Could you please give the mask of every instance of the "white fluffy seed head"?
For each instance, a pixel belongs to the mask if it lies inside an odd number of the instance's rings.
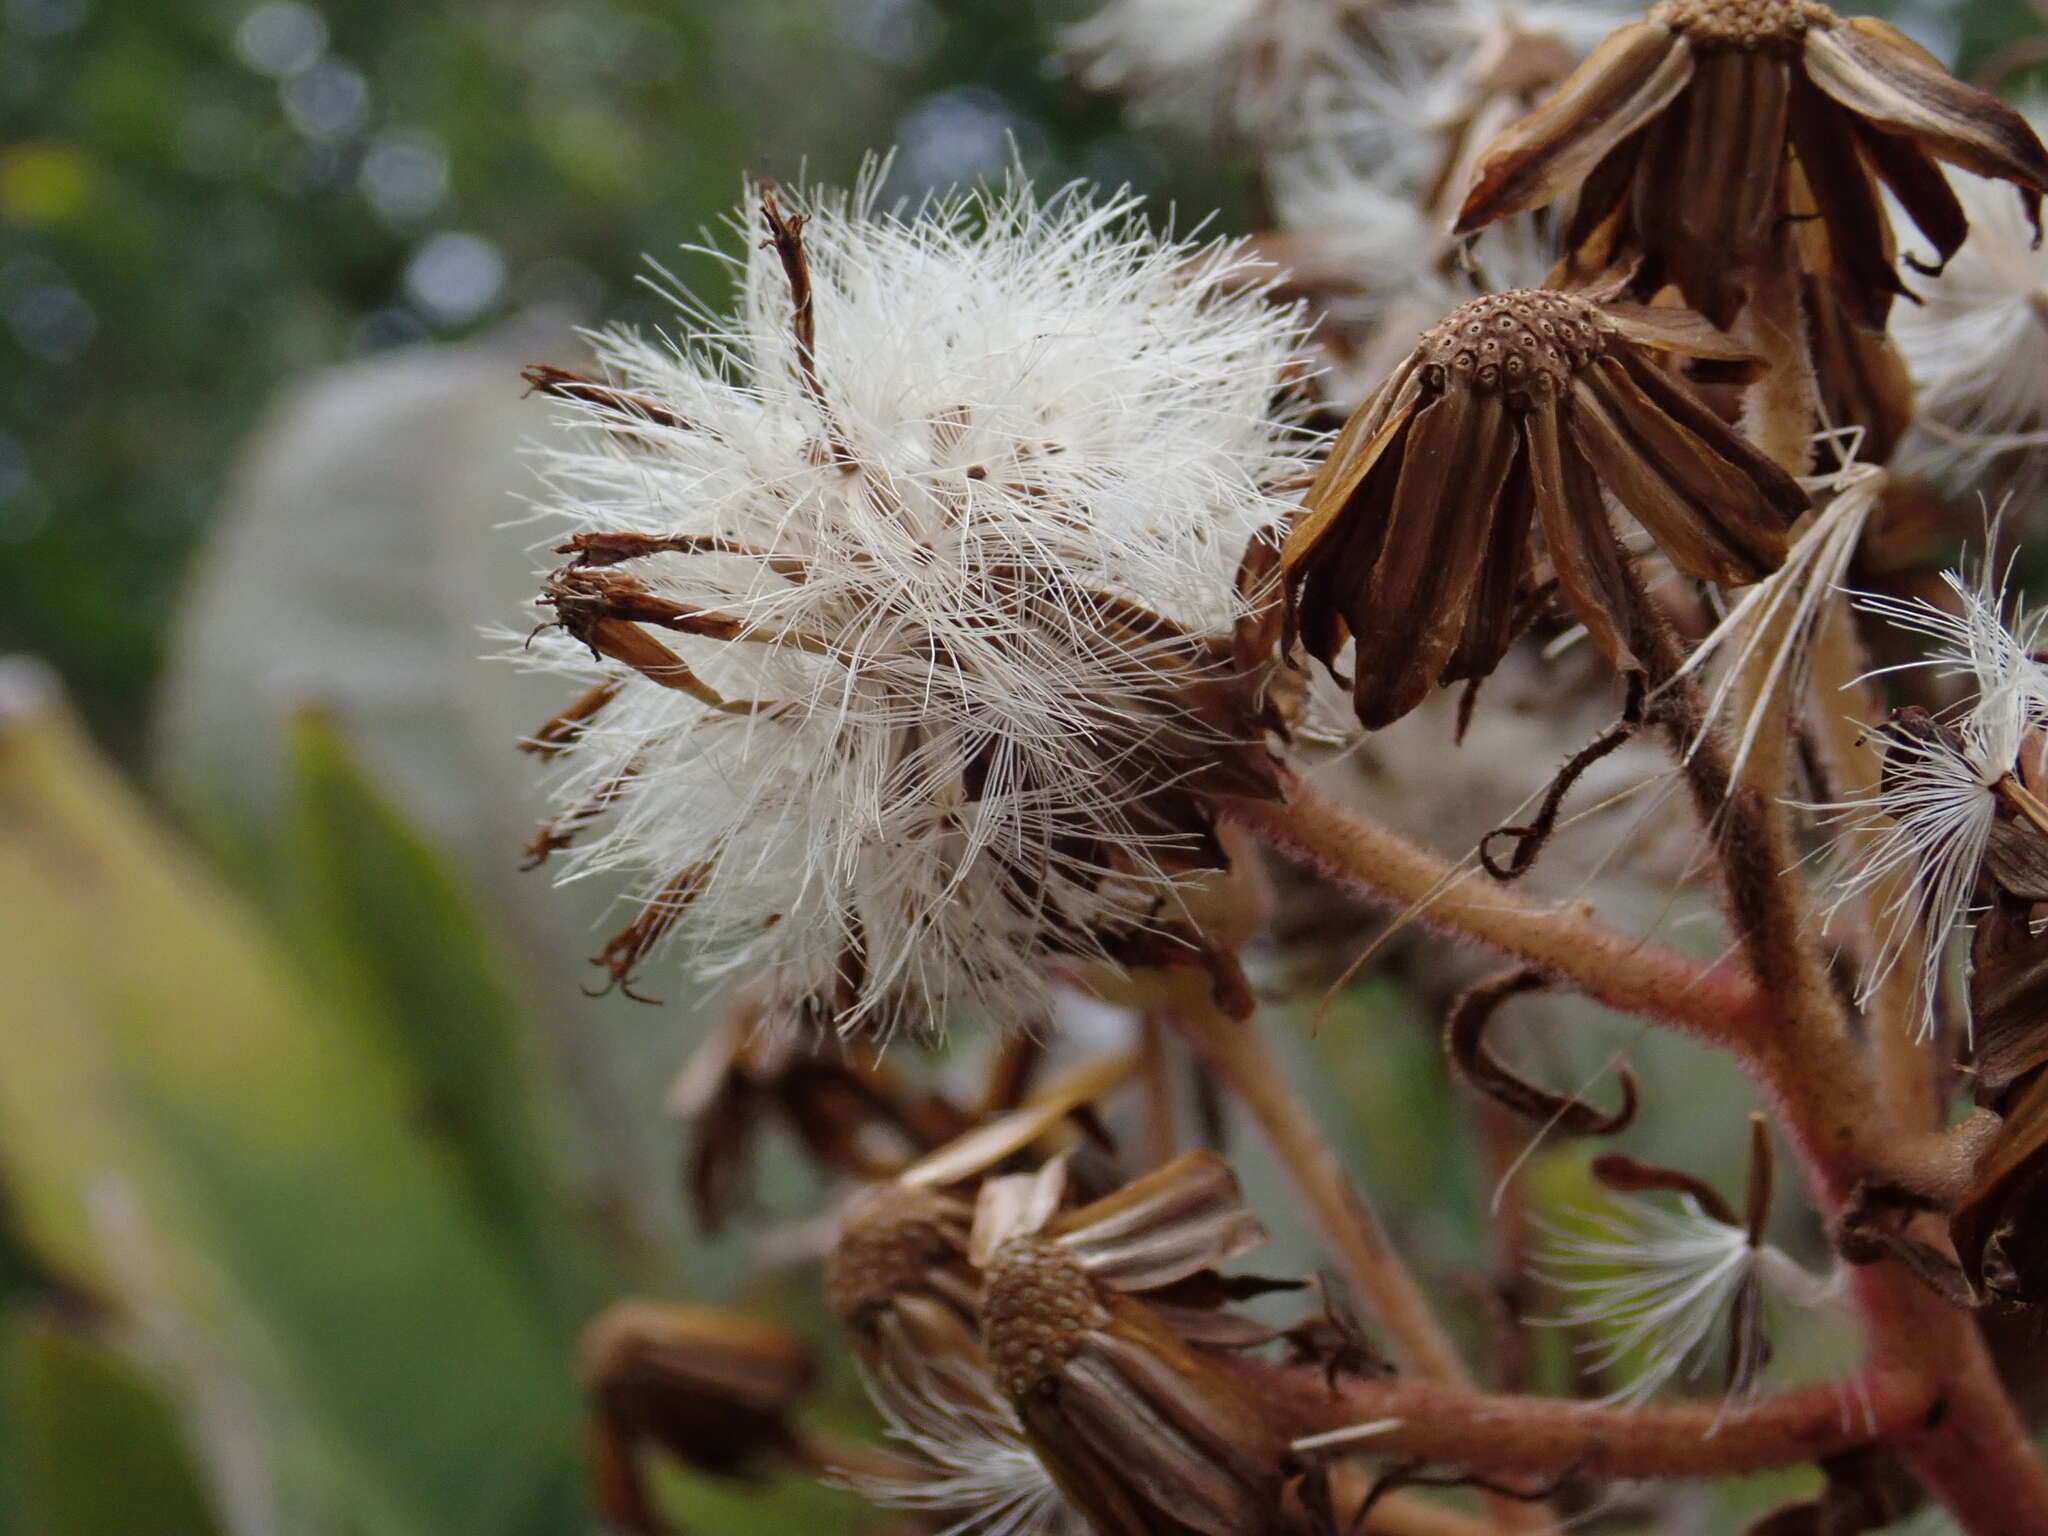
[[[1900,461],[1907,471],[1970,480],[1999,463],[2023,462],[2048,443],[2048,249],[2038,248],[2020,202],[2009,185],[1966,175],[1950,178],[1969,220],[1970,235],[1942,274],[1913,282],[1922,304],[1898,306],[1891,332],[1909,366],[1917,391],[1919,414]],[[2028,115],[2036,130],[2048,130],[2048,121],[2037,110]]]
[[[1109,0],[1097,13],[1067,30],[1063,40],[1077,76],[1089,87],[1124,95],[1135,117],[1207,133],[1226,133],[1267,145],[1294,139],[1347,77],[1368,66],[1374,49],[1366,26],[1382,0]]]
[[[930,1027],[959,1011],[1017,1018],[1043,1005],[1048,954],[1100,954],[1119,937],[1170,927],[1207,830],[1176,801],[1180,782],[1248,752],[1189,696],[1216,685],[1243,602],[1233,580],[1248,542],[1281,524],[1314,449],[1273,412],[1300,342],[1298,318],[1268,303],[1260,270],[1238,245],[1178,243],[1147,231],[1130,196],[1097,201],[1073,187],[1041,202],[1023,182],[898,213],[876,206],[872,173],[854,195],[784,194],[781,207],[801,217],[816,342],[805,365],[783,258],[757,242],[762,201],[749,196],[736,314],[721,320],[688,306],[680,342],[614,332],[595,338],[610,388],[643,404],[636,412],[571,400],[582,440],[546,456],[543,513],[566,535],[628,532],[698,542],[574,577],[623,578],[658,601],[730,620],[725,638],[649,629],[692,670],[700,692],[685,691],[551,635],[534,644],[542,664],[619,690],[561,756],[563,805],[608,804],[572,856],[569,872],[628,871],[648,897],[698,870],[682,931],[703,968],[765,977],[780,1004],[825,1010],[841,1028]]]
[[[1884,891],[1878,945],[1859,990],[1859,1002],[1868,1003],[1902,962],[1916,965],[1923,1032],[1934,1028],[1946,946],[1971,915],[1973,898],[1998,804],[1996,788],[2014,769],[2028,734],[2048,724],[2048,673],[2037,660],[2048,617],[2006,600],[2005,585],[1988,556],[1979,574],[1945,573],[1955,610],[1924,600],[1865,595],[1858,606],[1929,643],[1927,655],[1909,665],[1966,688],[1969,702],[1945,720],[1940,732],[1888,732],[1884,781],[1872,795],[1815,807],[1837,821],[1837,846],[1850,850],[1840,869],[1829,917]]]

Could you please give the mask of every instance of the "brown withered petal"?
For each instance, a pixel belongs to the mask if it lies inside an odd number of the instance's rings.
[[[1084,1268],[1102,1284],[1124,1291],[1153,1290],[1180,1282],[1251,1251],[1265,1240],[1264,1228],[1244,1204],[1235,1175],[1220,1155],[1196,1150],[1143,1175],[1112,1194],[1053,1220],[1048,1227],[1075,1255]]]
[[[1013,1111],[969,1129],[904,1170],[900,1181],[909,1186],[936,1189],[954,1185],[981,1175],[1011,1157],[1053,1136],[1062,1126],[1123,1083],[1135,1066],[1134,1057],[1122,1055],[1084,1062],[1051,1079]]]
[[[1696,48],[1693,81],[1646,132],[1626,214],[1633,231],[1625,247],[1642,253],[1646,269],[1635,286],[1645,296],[1668,281],[1720,326],[1733,321],[1739,277],[1753,253],[1767,245],[1779,213],[1778,184],[1793,89],[1789,61],[1771,52]]]
[[[1500,219],[1546,205],[1579,189],[1603,158],[1654,120],[1690,83],[1694,69],[1690,47],[1660,24],[1635,22],[1612,33],[1560,87],[1555,95],[1501,135],[1482,157],[1453,232],[1467,236]]]
[[[1741,358],[1728,340],[1698,321],[1630,305],[1612,318],[1587,298],[1552,290],[1518,290],[1469,301],[1435,327],[1346,427],[1304,499],[1303,514],[1283,550],[1297,636],[1311,654],[1333,669],[1347,640],[1353,645],[1353,707],[1368,728],[1391,724],[1440,683],[1486,675],[1501,659],[1526,582],[1531,524],[1540,527],[1562,597],[1616,666],[1631,670],[1634,584],[1608,518],[1600,487],[1613,493],[1685,574],[1730,585],[1766,576],[1785,558],[1789,524],[1808,503],[1800,487],[1653,361],[1650,352],[1693,352],[1720,360]]]
[[[1886,463],[1912,423],[1915,412],[1915,393],[1905,361],[1886,334],[1855,321],[1835,284],[1808,278],[1804,286],[1809,346],[1822,413],[1834,428],[1857,426],[1865,430],[1857,456],[1866,463]]]
[[[1897,273],[1895,241],[1876,176],[1860,152],[1854,119],[1803,79],[1795,83],[1788,123],[1794,158],[1788,169],[1785,206],[1795,219],[1794,238],[1810,270],[1825,277],[1836,288],[1855,321],[1879,329],[1887,323],[1893,300],[1909,291]],[[1817,247],[1827,252],[1824,261],[1813,254]]]
[[[639,1461],[640,1448],[650,1442],[686,1464],[720,1476],[754,1476],[768,1457],[797,1454],[800,1444],[786,1417],[815,1377],[814,1362],[801,1340],[777,1324],[751,1315],[627,1300],[606,1311],[586,1330],[579,1353],[579,1373],[592,1404],[591,1450],[596,1498],[602,1515],[619,1529],[643,1534],[667,1529],[651,1502]]]
[[[1979,175],[2013,182],[2038,235],[2041,197],[2048,189],[2048,153],[2020,113],[1984,91],[1955,80],[1940,62],[1888,23],[1874,18],[1854,18],[1839,25],[1810,28],[1804,41],[1803,64],[1809,79],[1830,97],[1879,132],[1915,145],[1926,154]],[[1886,178],[1913,211],[1899,181]],[[1921,225],[1923,232],[1936,239],[1939,229]]]

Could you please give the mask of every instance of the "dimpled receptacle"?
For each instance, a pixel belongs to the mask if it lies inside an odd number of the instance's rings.
[[[1462,386],[1484,393],[1503,393],[1512,403],[1527,404],[1538,398],[1558,399],[1570,386],[1571,375],[1604,353],[1611,329],[1591,304],[1568,293],[1522,288],[1467,301],[1422,337],[1419,350],[1440,387]]]
[[[1810,0],[1664,0],[1650,11],[1651,19],[1683,35],[1700,48],[1744,51],[1795,49],[1810,27],[1832,27],[1839,20],[1831,10]]]
[[[986,1269],[982,1311],[983,1342],[996,1383],[1009,1397],[1020,1398],[1044,1385],[1078,1351],[1086,1331],[1108,1326],[1110,1315],[1097,1296],[1093,1282],[1072,1254],[1058,1244],[1035,1238],[1017,1238],[999,1248]]]

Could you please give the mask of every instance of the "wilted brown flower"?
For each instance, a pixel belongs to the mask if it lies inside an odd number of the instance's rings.
[[[1893,296],[1903,292],[1879,183],[1894,195],[1945,263],[1967,235],[1967,219],[1936,161],[2015,183],[2038,232],[2038,202],[2048,187],[2048,154],[2020,115],[1991,96],[1954,80],[1938,62],[1886,22],[1844,18],[1812,0],[1663,0],[1644,21],[1619,29],[1535,112],[1500,137],[1482,160],[1457,222],[1458,233],[1472,234],[1501,218],[1578,194],[1565,243],[1581,266],[1630,268],[1633,292],[1644,298],[1673,283],[1690,305],[1725,327],[1745,303],[1758,262],[1771,259],[1778,220],[1810,211],[1826,224],[1835,261],[1832,273],[1860,323],[1881,329]]]
[[[1384,726],[1411,710],[1434,686],[1488,675],[1511,642],[1531,589],[1530,529],[1539,526],[1560,594],[1617,667],[1636,668],[1630,640],[1636,586],[1604,505],[1604,485],[1685,574],[1727,585],[1756,581],[1783,561],[1789,524],[1808,501],[1797,484],[1651,359],[1652,351],[1740,361],[1745,355],[1688,312],[1602,304],[1559,291],[1517,290],[1470,300],[1435,327],[1347,425],[1309,492],[1284,554],[1299,634],[1310,653],[1333,668],[1347,638],[1354,642],[1353,707],[1368,728]]]
[[[786,1125],[822,1169],[868,1179],[882,1179],[968,1128],[968,1116],[941,1096],[913,1090],[899,1080],[866,1044],[823,1036],[787,1021],[776,1024],[758,994],[744,994],[690,1059],[670,1090],[667,1108],[694,1132],[686,1173],[688,1193],[701,1228],[714,1234],[746,1191],[755,1139],[762,1125],[774,1119]]]
[[[1030,1444],[1068,1500],[1105,1536],[1232,1536],[1277,1528],[1286,1442],[1206,1351],[1263,1342],[1272,1331],[1220,1309],[1224,1301],[1271,1287],[1274,1282],[1224,1280],[1213,1268],[1263,1241],[1263,1228],[1241,1202],[1234,1174],[1213,1153],[1187,1154],[1100,1201],[1061,1213],[1064,1164],[984,1185],[973,1234],[974,1255],[983,1267],[982,1337],[996,1385],[1016,1410]]]
[[[654,1533],[668,1529],[650,1499],[637,1453],[650,1442],[687,1464],[720,1476],[755,1476],[767,1457],[800,1455],[801,1442],[786,1417],[815,1376],[812,1356],[800,1340],[779,1325],[751,1315],[627,1300],[603,1313],[584,1334],[578,1368],[592,1405],[591,1448],[595,1498],[605,1519],[625,1532]]]
[[[862,1484],[881,1503],[939,1513],[956,1519],[953,1530],[1060,1530],[1061,1498],[1027,1445],[1022,1424],[992,1379],[979,1331],[983,1276],[970,1255],[975,1188],[990,1171],[1018,1158],[1053,1157],[1061,1169],[1075,1133],[1070,1125],[1130,1070],[1129,1060],[1113,1058],[1086,1065],[1047,1085],[1029,1104],[973,1129],[889,1181],[864,1187],[846,1205],[825,1267],[826,1301],[845,1325],[875,1403],[914,1458],[913,1470]]]
[[[1108,1058],[1079,1067],[1048,1084],[1023,1107],[974,1128],[910,1166],[894,1179],[863,1187],[846,1202],[826,1263],[825,1286],[828,1305],[848,1328],[862,1362],[877,1377],[916,1380],[941,1359],[960,1359],[981,1371],[978,1335],[979,1277],[969,1258],[969,1240],[978,1181],[1008,1160],[1033,1150],[1056,1154],[1063,1127],[1121,1081],[1132,1065],[1127,1058]]]

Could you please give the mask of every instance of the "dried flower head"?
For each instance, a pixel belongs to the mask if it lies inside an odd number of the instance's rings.
[[[1725,327],[1742,306],[1758,263],[1772,260],[1778,220],[1810,211],[1825,225],[1835,281],[1859,323],[1882,329],[1893,296],[1903,292],[1880,186],[1890,191],[1933,247],[1936,267],[1960,248],[1969,224],[1937,161],[2014,183],[2031,220],[2048,185],[2048,153],[2021,117],[1994,97],[1955,81],[1938,62],[1886,22],[1843,18],[1812,0],[1663,0],[1640,22],[1616,31],[1536,113],[1502,134],[1480,164],[1458,221],[1461,234],[1576,193],[1565,243],[1593,267],[1632,266],[1632,291],[1645,298],[1673,283],[1690,305]]]
[[[1945,579],[1956,604],[1954,611],[1921,598],[1866,597],[1859,606],[1933,643],[1929,654],[1915,665],[1966,685],[1972,697],[1963,709],[1943,719],[1914,707],[1899,711],[1884,731],[1884,772],[1872,795],[1815,807],[1862,832],[1857,858],[1844,865],[1831,913],[1851,906],[1875,885],[1894,889],[1873,961],[1865,970],[1858,1001],[1867,1002],[1899,964],[1911,960],[1917,968],[1924,1030],[1934,1028],[1945,949],[1969,915],[1995,827],[2004,819],[2039,820],[2048,834],[2048,813],[2021,781],[2018,764],[2028,736],[2048,721],[2048,673],[2036,659],[2044,617],[2009,604],[1988,560],[1976,580],[1951,571]]]
[[[1074,1117],[1083,1116],[1130,1070],[1128,1059],[1109,1058],[1080,1066],[1049,1083],[1020,1108],[973,1128],[907,1167],[893,1179],[864,1186],[847,1200],[825,1263],[826,1302],[847,1328],[865,1368],[886,1386],[914,1382],[937,1361],[980,1362],[977,1326],[980,1279],[968,1255],[976,1189],[991,1170],[1020,1155],[1056,1155],[1060,1135]]]
[[[891,1180],[861,1189],[846,1204],[826,1263],[825,1298],[848,1330],[870,1396],[921,1469],[917,1475],[863,1480],[862,1490],[880,1503],[947,1516],[947,1531],[995,1536],[1077,1529],[1055,1485],[1030,1450],[1016,1415],[992,1380],[980,1338],[982,1275],[969,1256],[974,1189],[991,1170],[1019,1156],[1043,1152],[1070,1118],[1084,1113],[1128,1071],[1128,1061],[1111,1059],[1082,1066],[1049,1084],[1026,1105],[961,1135]]]
[[[1373,48],[1364,20],[1383,0],[1109,0],[1099,12],[1068,29],[1063,42],[1080,80],[1091,88],[1126,95],[1139,119],[1269,141],[1293,138],[1319,98],[1367,65]]]
[[[744,993],[698,1048],[671,1087],[666,1108],[692,1132],[686,1184],[699,1225],[707,1234],[719,1231],[730,1211],[747,1197],[757,1136],[766,1123],[782,1122],[821,1168],[869,1179],[882,1179],[900,1170],[918,1154],[953,1138],[968,1126],[965,1113],[939,1095],[912,1090],[882,1063],[877,1053],[858,1042],[823,1038],[773,1017],[755,992]]]
[[[624,869],[644,880],[642,913],[599,958],[622,981],[683,916],[704,967],[763,977],[774,1006],[845,1029],[937,1024],[961,1010],[1008,1018],[1043,1008],[1047,957],[1202,952],[1177,906],[1187,879],[1222,860],[1200,792],[1271,793],[1257,659],[1232,639],[1252,607],[1234,582],[1247,546],[1287,512],[1275,489],[1303,473],[1295,436],[1270,411],[1296,343],[1295,320],[1266,303],[1243,247],[1181,245],[1146,231],[1130,197],[1097,204],[1073,188],[1041,204],[1026,185],[929,203],[910,218],[877,208],[871,183],[850,198],[811,194],[790,214],[765,194],[756,206],[766,240],[738,262],[740,311],[724,322],[690,309],[691,336],[677,347],[616,332],[599,338],[605,382],[537,369],[535,383],[570,407],[585,436],[545,464],[570,563],[549,577],[543,597],[563,629],[542,660],[595,686],[538,737],[561,767],[564,809],[543,853],[579,838],[571,873]]]
[[[611,1307],[585,1331],[578,1366],[593,1409],[591,1444],[596,1501],[605,1518],[624,1532],[655,1533],[666,1529],[651,1500],[638,1455],[643,1444],[654,1444],[686,1464],[720,1476],[745,1476],[758,1469],[765,1458],[799,1455],[801,1443],[787,1416],[815,1377],[814,1362],[802,1341],[774,1322],[747,1314],[629,1300]]]
[[[1088,1206],[1061,1211],[1065,1164],[1056,1161],[1039,1174],[994,1180],[983,1187],[971,1244],[984,1273],[982,1335],[994,1382],[1016,1410],[1031,1445],[1067,1498],[1096,1531],[1121,1536],[1227,1536],[1276,1526],[1285,1443],[1206,1353],[1264,1341],[1272,1331],[1218,1309],[1224,1301],[1271,1285],[1225,1281],[1213,1268],[1263,1241],[1263,1229],[1241,1202],[1233,1174],[1214,1154],[1192,1152]]]
[[[1443,320],[1349,422],[1309,492],[1284,556],[1302,640],[1313,656],[1334,667],[1347,639],[1354,643],[1352,695],[1359,720],[1373,729],[1400,718],[1438,684],[1485,676],[1498,664],[1525,613],[1531,582],[1531,530],[1539,527],[1560,594],[1610,658],[1631,670],[1636,588],[1605,508],[1604,485],[1686,574],[1728,585],[1755,581],[1776,567],[1786,553],[1788,524],[1807,501],[1799,486],[1650,359],[1651,351],[1740,360],[1727,340],[1685,312],[1601,305],[1561,291],[1517,290],[1472,300]]]
[[[949,1535],[1032,1536],[1078,1527],[1068,1516],[1063,1498],[1028,1445],[1021,1423],[991,1379],[979,1339],[980,1275],[966,1259],[972,1204],[955,1192],[893,1182],[864,1189],[846,1206],[826,1270],[826,1300],[848,1329],[870,1399],[914,1460],[911,1474],[862,1479],[858,1488],[876,1503],[940,1516]]]

